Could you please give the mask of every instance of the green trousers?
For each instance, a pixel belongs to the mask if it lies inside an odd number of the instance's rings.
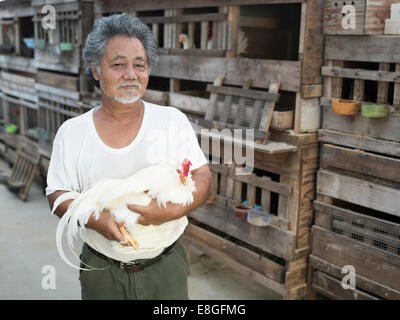
[[[116,264],[111,263],[99,257],[90,251],[85,243],[80,258],[85,264],[97,268],[107,268],[103,270],[80,271],[81,294],[83,300],[159,300],[175,299],[188,300],[188,287],[187,283],[188,267],[184,247],[179,239],[172,249],[158,261],[138,271],[130,273],[123,270]],[[87,268],[83,264],[80,267]]]

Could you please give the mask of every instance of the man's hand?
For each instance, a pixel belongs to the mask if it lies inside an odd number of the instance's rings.
[[[132,205],[128,205],[128,209],[141,215],[136,222],[143,225],[159,225],[171,220],[177,219],[185,214],[183,205],[173,204],[168,201],[166,208],[162,207],[162,208],[159,207],[156,200],[154,198],[148,206]]]
[[[193,194],[194,201],[189,205],[174,204],[168,201],[165,209],[163,206],[162,208],[158,207],[156,200],[154,198],[148,206],[128,205],[128,209],[141,215],[138,219],[138,223],[145,225],[159,225],[168,221],[178,219],[182,217],[198,207],[206,201],[212,188],[212,175],[207,164],[192,171],[192,178],[196,186],[196,190]]]
[[[113,215],[107,210],[103,210],[98,220],[97,221],[93,214],[89,219],[85,227],[92,229],[96,231],[102,235],[109,240],[114,240],[119,242],[123,245],[128,246],[130,243],[122,243],[124,239],[122,234],[118,228],[119,225],[123,225],[122,223],[118,223],[115,219]]]

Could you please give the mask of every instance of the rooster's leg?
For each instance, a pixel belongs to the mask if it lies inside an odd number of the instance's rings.
[[[126,229],[124,226],[118,226],[118,227],[122,234],[124,238],[124,242],[128,242],[129,243],[136,249],[138,249],[139,246],[136,240],[134,240],[132,236],[130,234]]]

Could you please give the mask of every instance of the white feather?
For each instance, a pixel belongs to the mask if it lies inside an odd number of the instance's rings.
[[[59,222],[56,234],[56,244],[61,257],[66,263],[77,269],[86,270],[76,266],[67,259],[62,247],[62,234],[66,231],[67,246],[79,261],[79,257],[74,252],[74,240],[79,236],[84,241],[91,239],[97,243],[96,250],[107,255],[107,250],[102,251],[103,247],[108,247],[128,255],[135,250],[131,247],[124,247],[115,241],[108,240],[93,230],[84,227],[93,213],[97,220],[104,209],[108,209],[118,222],[123,222],[130,233],[147,240],[150,234],[162,236],[161,240],[168,241],[165,237],[176,238],[176,234],[171,235],[171,230],[182,232],[187,223],[181,219],[170,221],[159,226],[143,226],[136,224],[139,214],[135,213],[128,209],[127,205],[131,204],[147,206],[153,198],[156,198],[159,206],[166,206],[167,202],[178,204],[187,205],[193,202],[193,193],[196,189],[190,173],[187,178],[186,183],[182,184],[176,166],[168,163],[163,163],[145,168],[125,179],[105,179],[100,181],[80,194],[71,192],[61,195],[55,202],[55,207],[67,199],[75,199]],[[147,248],[138,250],[135,254],[152,252],[160,248]],[[180,224],[179,228],[174,228],[174,224]]]

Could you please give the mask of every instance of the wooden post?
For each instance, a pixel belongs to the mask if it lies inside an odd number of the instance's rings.
[[[400,105],[400,83],[396,82],[398,83],[394,83],[393,103],[394,106],[399,107]],[[400,63],[397,63],[395,69],[396,72],[400,72]]]
[[[21,55],[21,22],[20,18],[16,18],[14,21],[14,47],[16,55]]]
[[[239,26],[238,21],[239,23],[240,7],[238,6],[231,6],[229,7],[228,18],[228,26],[230,31],[228,34],[228,46],[227,57],[230,58],[235,58],[237,55],[238,38]]]
[[[384,104],[388,102],[388,96],[389,82],[380,82],[382,81],[378,82],[378,88],[377,101],[378,103],[382,103]],[[390,71],[390,63],[379,63],[379,70],[382,71]]]

